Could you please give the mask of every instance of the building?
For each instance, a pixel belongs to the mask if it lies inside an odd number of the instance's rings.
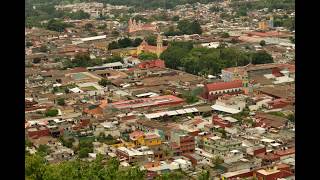
[[[138,64],[137,67],[141,69],[157,68],[165,68],[165,63],[164,61],[160,59],[156,59],[156,60],[143,61],[143,62]]]
[[[171,143],[170,145],[174,155],[178,156],[183,154],[187,154],[194,153],[195,151],[195,137],[190,135],[187,135],[181,131],[171,132]]]
[[[142,42],[137,48],[137,55],[141,54],[143,52],[147,52],[157,54],[158,58],[159,57],[161,53],[167,49],[167,46],[163,46],[163,43],[162,38],[160,34],[161,33],[158,33],[157,40],[157,45],[155,46],[149,45],[144,39]]]
[[[278,169],[277,165],[272,168],[262,169],[256,171],[256,178],[259,180],[277,180],[277,179],[289,177],[293,175],[294,174],[290,171],[283,169]]]
[[[220,96],[226,94],[238,94],[243,92],[242,86],[243,88],[242,80],[233,80],[235,81],[223,82],[218,82],[207,84],[205,84],[204,89],[203,97],[206,99],[210,100],[214,100],[218,98]]]
[[[153,32],[158,30],[157,26],[150,24],[143,24],[140,19],[137,23],[135,19],[130,18],[128,22],[128,32],[131,33],[139,31],[153,31]]]
[[[122,101],[116,102],[109,105],[110,109],[112,107],[118,109],[128,109],[126,110],[135,109],[144,108],[144,109],[152,107],[167,106],[171,106],[181,104],[185,101],[184,100],[175,96],[171,95],[163,95],[165,96],[160,96],[148,98],[143,98],[134,100]]]
[[[219,155],[223,156],[229,153],[230,151],[235,150],[240,150],[242,142],[238,140],[234,139],[222,139],[221,137],[217,136],[214,136],[206,138],[203,139],[204,143],[204,150],[215,155]]]
[[[142,162],[148,159],[149,158],[153,158],[154,154],[153,151],[152,151],[147,148],[142,148],[138,150],[138,149],[122,147],[118,147],[116,150],[116,154],[120,159],[120,161],[124,161],[124,160],[130,163],[135,162]]]
[[[264,20],[264,21],[259,22],[258,24],[258,28],[261,30],[268,30],[269,29],[269,25],[267,21]]]
[[[146,146],[150,147],[157,146],[161,145],[161,140],[160,136],[154,133],[144,133],[141,131],[133,131],[129,136],[130,140],[136,145],[142,146]]]

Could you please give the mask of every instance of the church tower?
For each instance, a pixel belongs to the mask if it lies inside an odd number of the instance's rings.
[[[232,80],[239,80],[240,79],[238,69],[238,67],[234,67]]]
[[[159,32],[158,34],[157,39],[156,43],[157,41],[157,45],[156,52],[157,56],[159,57],[162,51],[163,47],[163,43],[162,38]]]
[[[242,79],[242,85],[244,93],[245,94],[249,94],[249,80],[247,71],[244,71],[244,73]]]

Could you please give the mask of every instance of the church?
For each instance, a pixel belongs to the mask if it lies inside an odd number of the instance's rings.
[[[143,24],[140,19],[137,23],[135,19],[132,20],[131,17],[128,22],[128,32],[131,33],[139,31],[157,31],[157,26],[150,24]]]
[[[137,55],[141,54],[143,52],[147,52],[157,54],[158,58],[159,57],[161,53],[167,49],[167,46],[163,46],[163,41],[161,36],[159,32],[157,38],[156,44],[157,42],[157,45],[155,46],[149,45],[144,39],[142,42],[137,48]]]
[[[224,82],[216,82],[208,84],[205,84],[204,88],[203,97],[204,98],[208,100],[215,100],[220,96],[224,95],[225,94],[233,95],[236,94],[247,94],[252,93],[252,85],[249,81],[248,78],[248,74],[245,72],[241,78],[235,71],[235,73],[236,75],[232,81]]]

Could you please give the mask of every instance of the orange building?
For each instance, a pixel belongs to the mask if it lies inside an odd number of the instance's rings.
[[[137,48],[137,55],[141,54],[143,52],[147,52],[157,54],[158,58],[159,57],[161,53],[167,49],[167,46],[163,46],[163,43],[162,38],[160,34],[158,34],[157,39],[157,46],[155,46],[149,45],[144,39],[142,42]]]

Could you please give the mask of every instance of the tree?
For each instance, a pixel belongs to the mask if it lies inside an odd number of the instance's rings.
[[[289,40],[292,42],[290,43],[295,43],[295,38],[294,37],[290,37]]]
[[[102,79],[97,83],[100,85],[104,87],[106,87],[106,86],[111,84],[112,83],[108,80],[104,78]]]
[[[179,21],[180,17],[178,16],[173,16],[172,19],[172,21]]]
[[[92,23],[87,23],[84,25],[84,29],[87,31],[91,31],[93,29],[91,28],[95,28],[94,27]]]
[[[218,6],[211,6],[213,7],[209,8],[209,11],[212,12],[219,12],[223,11],[223,8],[221,8]]]
[[[48,50],[46,45],[42,45],[39,49],[40,52],[46,53]]]
[[[33,43],[31,41],[27,41],[26,43],[26,47],[34,46],[33,45]]]
[[[289,114],[288,117],[289,121],[291,122],[295,122],[295,115],[293,114]]]
[[[262,46],[265,46],[266,44],[267,43],[263,40],[261,40],[259,44]]]
[[[115,41],[111,41],[113,42],[109,43],[108,48],[108,50],[116,49],[120,48],[118,43]]]
[[[119,48],[125,48],[131,46],[132,42],[132,40],[128,38],[122,38],[124,39],[119,39],[118,42]]]
[[[50,152],[49,146],[45,145],[41,145],[43,144],[39,145],[38,149],[37,150],[38,154],[41,156],[45,156],[49,154]]]
[[[156,41],[157,37],[154,35],[150,35],[152,36],[148,36],[146,39],[147,43],[150,45],[156,46],[157,45]]]
[[[49,20],[46,26],[47,29],[50,30],[60,32],[62,32],[66,29],[64,28],[71,27],[71,25],[63,22],[59,20],[52,19],[50,20]]]
[[[137,38],[132,42],[132,46],[135,47],[139,46],[141,44],[142,40],[141,38]]]
[[[123,58],[119,56],[113,56],[109,58],[105,61],[108,63],[119,62],[123,62]]]
[[[83,158],[88,157],[88,153],[91,153],[92,152],[90,148],[86,147],[82,147],[84,148],[80,148],[79,153],[79,158]]]
[[[89,54],[86,54],[80,53],[76,55],[74,60],[72,61],[72,65],[73,63],[75,67],[87,67],[92,65],[90,61],[91,60]]]
[[[54,117],[58,115],[58,110],[56,109],[49,109],[51,110],[47,110],[45,114],[47,117]]]
[[[158,58],[157,54],[146,52],[141,53],[138,57],[139,59],[144,60],[150,60],[157,59]]]
[[[209,171],[205,170],[203,170],[197,178],[199,180],[209,180],[210,178],[210,176]]]
[[[81,10],[79,11],[78,11],[67,14],[67,16],[74,20],[79,20],[86,19],[90,18],[90,14],[87,13],[82,10]]]
[[[178,22],[178,26],[177,27],[179,30],[180,31],[184,34],[202,34],[202,30],[200,25],[198,21],[195,20],[190,22],[191,21],[186,20],[182,20]]]
[[[57,104],[61,106],[64,106],[65,104],[65,99],[63,98],[58,98],[57,100]]]
[[[230,37],[229,33],[225,32],[224,32],[222,33],[221,34],[221,38],[229,38]]]
[[[252,57],[252,64],[261,64],[272,63],[274,62],[272,56],[265,51],[260,51],[258,52],[253,54]]]
[[[216,166],[217,166],[223,163],[224,161],[222,157],[220,156],[216,156],[212,158],[212,163]]]
[[[197,102],[199,100],[197,96],[192,94],[193,93],[187,92],[186,92],[182,95],[183,97],[189,105],[190,104]]]
[[[33,59],[32,63],[37,64],[41,62],[41,58],[37,57]]]
[[[43,179],[43,174],[45,173],[46,167],[45,161],[41,156],[37,154],[32,154],[34,155],[26,155],[25,158],[25,177],[27,177],[29,179]]]
[[[120,33],[118,31],[114,30],[111,32],[112,36],[119,36]]]

